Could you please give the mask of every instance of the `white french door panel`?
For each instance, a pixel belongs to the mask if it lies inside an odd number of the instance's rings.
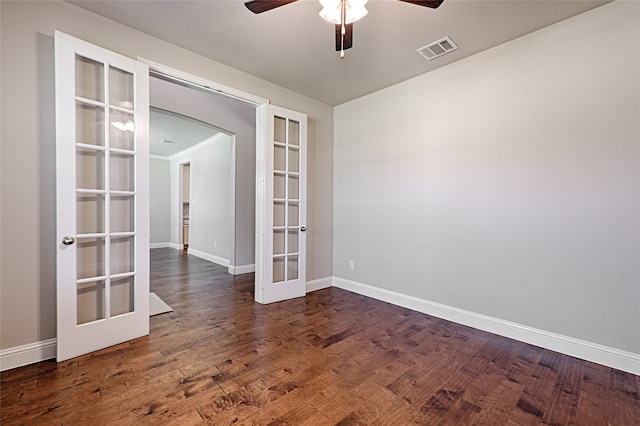
[[[57,360],[61,361],[146,335],[149,331],[149,250],[148,149],[149,73],[146,65],[56,31],[55,38],[57,227]]]
[[[258,236],[256,248],[256,259],[261,261],[256,272],[256,302],[269,303],[305,296],[306,276],[306,166],[307,118],[305,114],[267,104],[258,108],[257,112],[262,138],[257,144],[257,183],[256,187],[257,223],[256,229],[264,230]]]

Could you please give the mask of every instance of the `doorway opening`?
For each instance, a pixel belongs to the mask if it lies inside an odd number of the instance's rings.
[[[152,110],[181,117],[215,129],[219,133],[203,141],[198,140],[190,146],[176,147],[183,142],[174,140],[174,147],[189,150],[191,155],[152,156],[152,161],[164,160],[168,164],[167,173],[171,174],[172,187],[166,196],[171,198],[170,232],[168,245],[153,241],[151,247],[171,247],[187,251],[191,254],[227,267],[229,273],[235,275],[256,271],[256,163],[257,119],[256,108],[267,101],[227,89],[212,89],[215,83],[199,81],[195,76],[186,76],[179,72],[156,64],[150,64],[150,105]],[[152,154],[154,149],[154,115],[162,118],[162,114],[151,114],[150,147]],[[159,233],[152,231],[152,236]]]
[[[192,112],[183,114],[216,125],[218,115],[213,121],[200,115],[212,112],[213,108],[196,106],[195,95],[212,99],[225,99],[226,105],[222,112],[230,113],[239,122],[236,128],[226,123],[216,127],[225,128],[233,134],[232,153],[234,170],[231,174],[233,200],[229,205],[235,211],[230,217],[232,235],[229,239],[230,253],[228,262],[230,274],[255,272],[255,300],[260,303],[270,303],[304,296],[306,292],[306,175],[307,114],[272,105],[266,100],[142,59],[138,59],[148,65],[150,76],[150,105],[169,110],[176,110],[157,104],[161,101],[179,103],[180,108],[192,108]],[[189,252],[196,254],[195,209],[199,203],[195,188],[197,172],[191,160],[191,175],[189,231]],[[163,100],[155,98],[154,84],[167,85],[168,92],[188,89],[194,95],[185,100],[178,96],[168,95]],[[239,119],[241,109],[247,115]],[[246,133],[247,124],[251,130]]]

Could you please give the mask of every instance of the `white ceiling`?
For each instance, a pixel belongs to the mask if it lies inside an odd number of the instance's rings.
[[[206,123],[194,119],[170,112],[154,108],[150,108],[150,127],[149,131],[150,149],[150,154],[169,157],[192,146],[196,145],[214,136],[221,132],[216,128]],[[171,141],[175,142],[174,144],[163,142],[164,141]]]
[[[367,3],[368,15],[354,24],[353,48],[346,51],[346,57],[341,60],[334,46],[334,26],[318,16],[321,6],[317,0],[302,0],[255,16],[244,7],[243,0],[151,1],[126,0],[81,0],[71,2],[78,6],[281,86],[331,105],[336,105],[419,75],[601,5],[609,1],[581,0],[447,0],[436,10],[394,0],[371,0]],[[459,46],[458,50],[431,61],[424,60],[415,50],[448,35]]]

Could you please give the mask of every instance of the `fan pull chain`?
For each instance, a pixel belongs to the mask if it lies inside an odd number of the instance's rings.
[[[344,40],[346,32],[345,24],[346,18],[346,5],[345,7],[346,0],[341,0],[341,47],[340,58],[343,59],[344,57]]]

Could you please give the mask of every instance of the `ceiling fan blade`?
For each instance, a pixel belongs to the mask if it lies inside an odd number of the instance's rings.
[[[245,5],[252,13],[258,14],[294,2],[298,0],[251,0],[246,2],[245,1]]]
[[[353,41],[353,23],[345,24],[344,44],[342,40],[341,28],[341,24],[335,24],[336,46],[336,51],[340,51],[348,49],[352,47]]]
[[[434,9],[439,7],[443,2],[445,0],[398,0],[405,2],[413,4],[420,6],[432,8]]]

